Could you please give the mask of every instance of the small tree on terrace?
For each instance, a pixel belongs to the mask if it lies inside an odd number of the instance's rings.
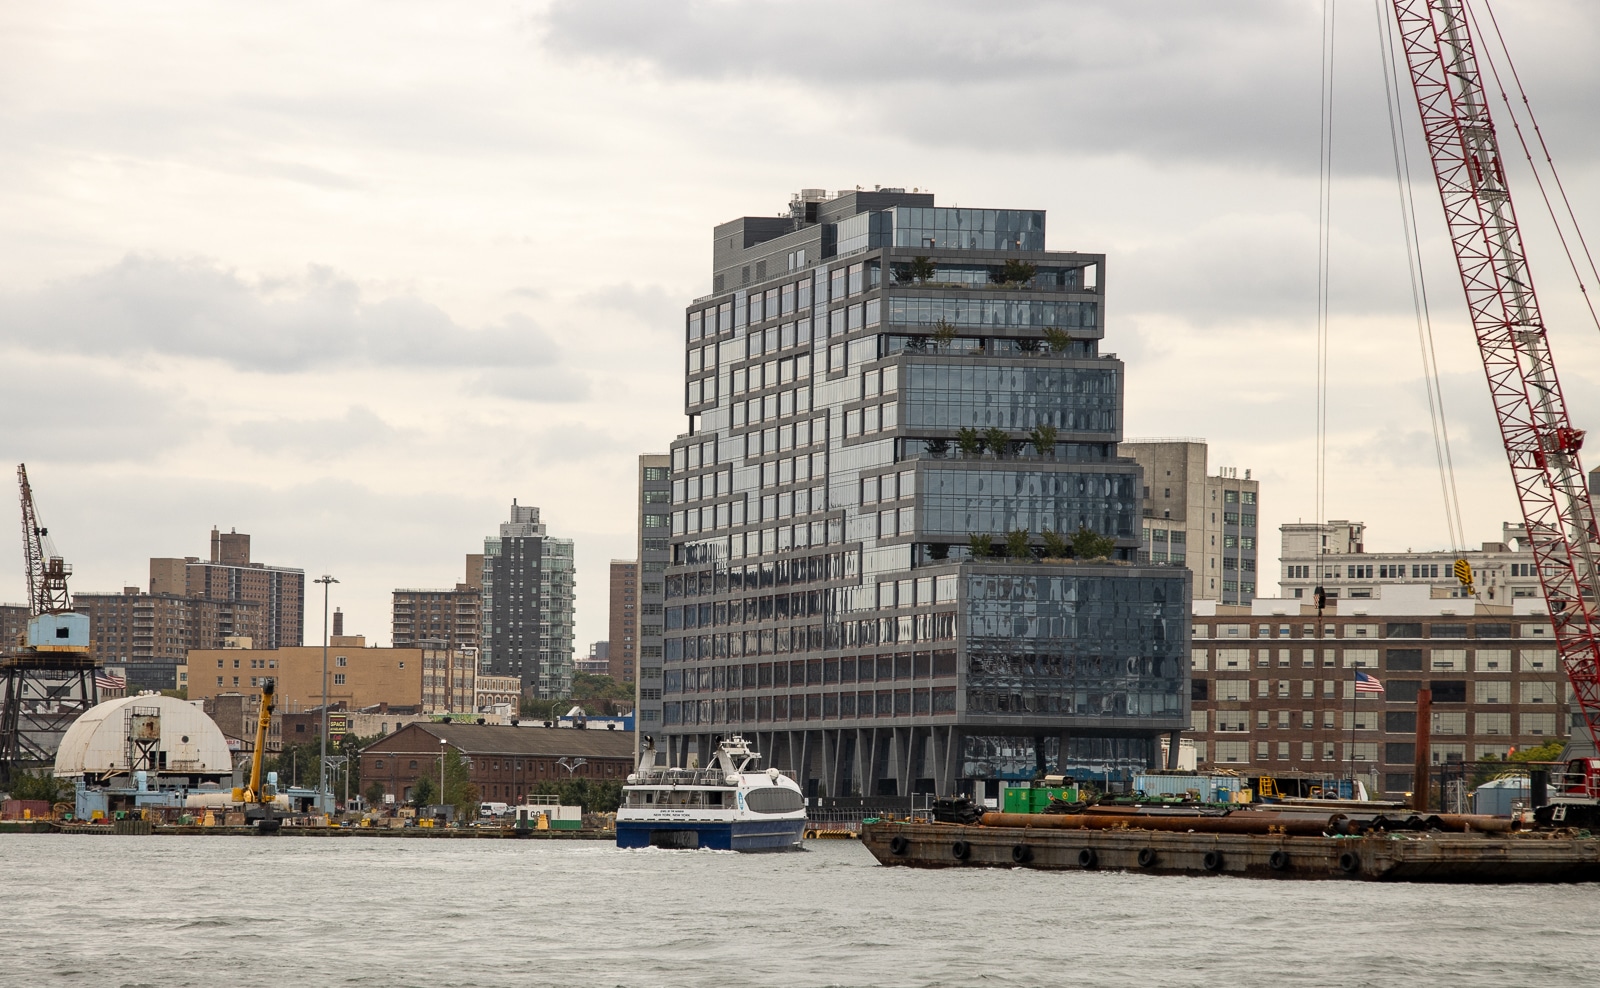
[[[1025,285],[1033,279],[1038,271],[1035,264],[1015,259],[1011,259],[1006,261],[1000,273],[999,279],[1002,284],[1015,284],[1019,286]]]
[[[1044,332],[1044,339],[1051,352],[1059,354],[1067,352],[1071,346],[1072,340],[1070,334],[1060,328],[1046,328]]]
[[[984,434],[985,443],[997,458],[1008,455],[1012,449],[1012,442],[1008,433],[1004,429],[997,427],[990,427]]]
[[[971,533],[969,537],[969,550],[973,558],[986,558],[992,554],[992,541],[989,535],[981,533]]]
[[[1053,455],[1055,451],[1055,447],[1058,431],[1054,425],[1042,424],[1034,428],[1030,434],[1030,441],[1034,446],[1037,453],[1042,456]]]
[[[936,324],[932,338],[940,348],[947,348],[953,343],[957,336],[957,331],[954,325],[944,320],[940,320]]]
[[[1006,539],[1006,550],[1009,557],[1020,560],[1031,560],[1033,556],[1029,536],[1029,532],[1025,529],[1017,529],[1008,533]]]
[[[1058,533],[1050,529],[1045,529],[1042,534],[1045,557],[1050,558],[1063,559],[1070,557],[1071,551],[1068,541]]]
[[[963,455],[968,458],[975,458],[983,451],[984,441],[976,429],[969,427],[963,427],[957,433],[956,442]]]
[[[1115,549],[1115,540],[1099,534],[1083,525],[1071,538],[1073,554],[1076,558],[1083,560],[1108,558]]]
[[[929,256],[917,256],[912,259],[909,269],[912,279],[920,283],[928,282],[935,275],[935,265]]]

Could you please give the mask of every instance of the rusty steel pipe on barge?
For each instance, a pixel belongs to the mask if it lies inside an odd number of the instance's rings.
[[[1182,832],[1248,834],[1280,834],[1300,836],[1321,836],[1334,824],[1334,818],[1257,812],[1235,814],[1228,816],[1170,815],[1109,815],[1088,813],[1074,814],[1031,814],[988,812],[981,817],[980,827],[1109,830],[1118,829],[1137,829]]]

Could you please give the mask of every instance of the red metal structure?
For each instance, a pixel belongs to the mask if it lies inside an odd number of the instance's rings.
[[[1514,209],[1469,27],[1465,0],[1393,0],[1401,39],[1472,322],[1562,660],[1591,737],[1600,745],[1600,643],[1597,639],[1596,558],[1600,535],[1578,455],[1585,435],[1571,424],[1556,372]]]

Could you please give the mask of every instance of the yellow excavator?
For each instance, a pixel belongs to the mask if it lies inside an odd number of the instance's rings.
[[[246,825],[254,824],[259,834],[272,834],[279,830],[282,821],[273,815],[273,803],[276,797],[275,787],[263,780],[263,761],[270,724],[275,707],[275,681],[268,679],[263,682],[249,785],[242,789],[235,789],[235,800],[244,804]]]

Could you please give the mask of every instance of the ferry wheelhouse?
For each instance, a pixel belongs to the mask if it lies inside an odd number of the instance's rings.
[[[659,765],[653,743],[647,738],[635,773],[628,777],[616,819],[617,846],[635,848],[649,847],[748,851],[794,849],[800,846],[807,817],[803,795],[797,782],[774,767],[759,771],[759,757],[741,736],[722,741],[708,768],[671,768]]]

